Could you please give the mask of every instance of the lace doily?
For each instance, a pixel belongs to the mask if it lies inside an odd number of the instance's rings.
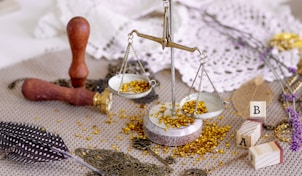
[[[302,24],[292,16],[289,7],[282,5],[283,1],[269,0],[264,2],[259,0],[251,2],[241,0],[205,1],[192,0],[190,1],[173,1],[173,25],[174,42],[191,47],[197,47],[207,53],[206,69],[218,92],[229,91],[236,89],[244,82],[251,79],[256,76],[263,76],[264,80],[271,81],[276,80],[276,78],[260,59],[260,53],[244,45],[240,45],[240,41],[235,40],[217,30],[215,26],[206,23],[204,13],[206,12],[214,16],[220,23],[251,34],[256,39],[265,46],[268,46],[268,41],[276,34],[283,31],[296,33],[302,36]],[[162,37],[162,14],[163,9],[161,0],[132,0],[130,4],[125,0],[116,0],[106,1],[100,0],[84,1],[76,0],[71,2],[67,0],[58,0],[56,8],[43,16],[40,20],[35,31],[35,35],[40,38],[51,37],[65,33],[66,24],[74,16],[82,16],[88,19],[91,26],[91,32],[87,49],[87,53],[98,59],[104,57],[111,60],[123,58],[128,39],[128,33],[135,29],[142,33],[159,37]],[[148,62],[151,70],[156,72],[170,67],[170,48],[162,50],[161,46],[157,43],[137,37],[135,37],[133,44],[140,59]],[[174,49],[174,55],[175,67],[182,76],[182,80],[190,86],[196,74],[199,64],[199,57],[197,53],[189,53],[185,51]],[[299,58],[297,49],[287,52],[277,53],[282,63],[288,66],[296,67]],[[203,80],[203,90],[208,91],[213,91],[213,88],[209,81]],[[291,74],[284,68],[285,77]],[[197,88],[198,84],[193,86]]]

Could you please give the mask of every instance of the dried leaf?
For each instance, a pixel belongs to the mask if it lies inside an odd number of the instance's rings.
[[[235,91],[234,92],[232,96],[232,102],[234,106],[238,113],[239,115],[240,113],[243,119],[247,119],[249,117],[250,111],[249,113],[250,105],[250,101],[266,101],[266,106],[269,106],[272,101],[273,95],[273,93],[268,83],[264,81],[262,77],[257,77],[243,84],[240,88]]]

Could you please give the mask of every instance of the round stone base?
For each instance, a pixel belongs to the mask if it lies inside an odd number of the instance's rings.
[[[161,106],[166,106],[167,108],[166,112],[162,113],[162,115],[169,113],[171,113],[172,108],[171,103],[165,103],[164,105],[162,104],[152,107],[147,116],[145,116],[144,121],[144,132],[147,137],[152,141],[158,144],[168,146],[179,146],[184,145],[195,140],[196,139],[200,136],[202,129],[202,120],[200,119],[195,119],[194,123],[189,125],[190,126],[185,126],[178,128],[167,128],[165,124],[163,123],[159,123],[159,117],[154,117],[153,115],[160,111]]]

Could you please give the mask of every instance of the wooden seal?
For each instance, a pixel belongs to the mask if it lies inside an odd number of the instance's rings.
[[[74,17],[68,22],[67,27],[67,33],[71,50],[72,52],[72,62],[69,69],[69,75],[71,79],[72,86],[75,88],[80,87],[85,87],[85,85],[86,79],[89,73],[89,72],[88,68],[85,62],[86,47],[87,45],[90,32],[90,26],[88,22],[85,18],[81,17]]]
[[[55,100],[62,101],[78,106],[99,106],[100,112],[106,114],[110,111],[112,103],[112,94],[107,88],[101,95],[97,92],[93,92],[84,88],[71,88],[63,87],[38,79],[30,78],[25,80],[22,86],[22,93],[24,97],[28,100],[35,101],[42,101]]]
[[[83,88],[72,88],[62,87],[39,79],[31,78],[25,80],[22,86],[22,93],[26,99],[33,101],[53,100],[57,100],[67,102],[74,105],[81,106],[89,105],[93,106],[93,99],[95,92],[93,92]]]

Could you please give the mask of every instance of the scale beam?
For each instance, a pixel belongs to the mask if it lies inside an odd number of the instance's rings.
[[[188,47],[171,41],[170,38],[171,37],[162,37],[162,38],[149,35],[141,33],[136,30],[134,30],[128,35],[133,35],[134,32],[138,37],[139,37],[153,41],[158,43],[161,44],[163,49],[166,47],[176,48],[182,50],[188,51],[189,52],[193,52],[198,51],[199,54],[201,54],[201,51],[196,47]]]

